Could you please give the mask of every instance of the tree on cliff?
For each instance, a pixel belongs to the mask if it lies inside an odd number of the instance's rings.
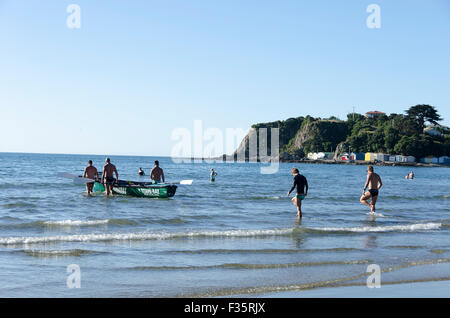
[[[439,120],[440,122],[442,119],[435,108],[435,107],[428,105],[422,104],[411,107],[406,112],[406,114],[410,117],[415,119],[418,124],[421,131],[422,132],[425,126],[425,122],[429,122],[433,124],[437,125]]]

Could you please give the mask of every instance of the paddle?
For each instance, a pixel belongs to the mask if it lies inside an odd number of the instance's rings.
[[[178,182],[162,183],[158,183],[161,184],[173,184],[188,185],[192,185],[193,181],[194,180],[182,180]],[[157,182],[156,185],[158,184]]]
[[[65,173],[58,173],[59,178],[60,177],[72,179],[74,183],[79,183],[84,184],[94,182],[96,181],[93,179],[81,177],[73,174]]]

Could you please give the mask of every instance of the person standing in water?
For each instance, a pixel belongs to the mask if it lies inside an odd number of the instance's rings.
[[[141,168],[139,168],[138,174],[141,176],[145,175],[145,173],[143,169]]]
[[[115,165],[111,164],[110,162],[110,158],[106,158],[106,163],[104,166],[101,179],[103,184],[105,185],[106,192],[106,196],[113,195],[113,186],[115,182],[119,183],[119,178],[117,169],[116,169]],[[116,175],[116,179],[114,179],[114,174]]]
[[[85,169],[83,174],[83,178],[88,178],[92,179],[97,180],[99,179],[99,175],[97,170],[96,167],[93,166],[93,164],[92,160],[88,160],[88,165]],[[90,183],[86,183],[86,188],[88,196],[93,192],[94,182],[88,182]]]
[[[217,174],[214,170],[215,169],[211,168],[210,177],[210,181],[213,182],[215,181],[215,176],[216,178]]]
[[[155,183],[161,183],[161,178],[163,183],[165,182],[165,178],[163,170],[159,166],[159,162],[157,159],[154,163],[154,168],[151,170],[150,177],[154,184]]]
[[[367,179],[365,185],[363,189],[363,194],[360,199],[360,202],[365,205],[371,208],[371,212],[375,212],[376,210],[375,206],[378,198],[379,191],[383,184],[381,178],[378,174],[374,172],[374,170],[373,166],[369,166],[367,170],[368,174],[367,175]],[[370,198],[371,198],[371,202],[370,204],[366,201]],[[370,189],[366,192],[367,187],[368,188]]]
[[[288,198],[289,197],[292,191],[296,188],[296,195],[292,200],[292,202],[297,209],[297,216],[298,218],[302,218],[302,212],[301,208],[302,204],[302,200],[304,200],[307,195],[309,187],[308,186],[307,178],[300,174],[298,169],[296,168],[292,168],[291,172],[294,177],[293,185],[287,194]]]

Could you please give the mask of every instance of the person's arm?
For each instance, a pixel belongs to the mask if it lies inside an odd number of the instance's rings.
[[[368,186],[370,180],[370,176],[367,176],[367,179],[363,190],[363,194],[365,192]]]
[[[378,189],[380,189],[383,185],[381,178],[380,176],[379,179],[379,184]]]
[[[106,168],[103,168],[101,178],[101,183],[103,184],[104,183],[105,169]]]
[[[163,183],[165,183],[165,178],[164,173],[162,168],[161,171],[161,175]]]
[[[305,182],[306,190],[305,195],[309,194],[308,193],[309,186],[308,185],[307,179],[305,177]]]
[[[118,172],[116,168],[117,167],[114,167],[114,171],[116,175],[116,182],[119,183],[119,177]]]
[[[153,180],[154,180],[154,168],[153,168],[150,173],[150,179]]]
[[[84,169],[83,178],[85,178],[87,177],[87,168]]]
[[[296,186],[295,178],[292,186],[287,195],[288,197],[295,188]]]
[[[96,179],[98,182],[99,178],[99,174],[97,169],[96,168],[96,173],[97,179]]]

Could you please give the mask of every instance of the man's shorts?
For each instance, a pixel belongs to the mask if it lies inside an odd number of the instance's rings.
[[[304,200],[305,199],[305,195],[303,194],[297,194],[296,197],[298,200]]]

